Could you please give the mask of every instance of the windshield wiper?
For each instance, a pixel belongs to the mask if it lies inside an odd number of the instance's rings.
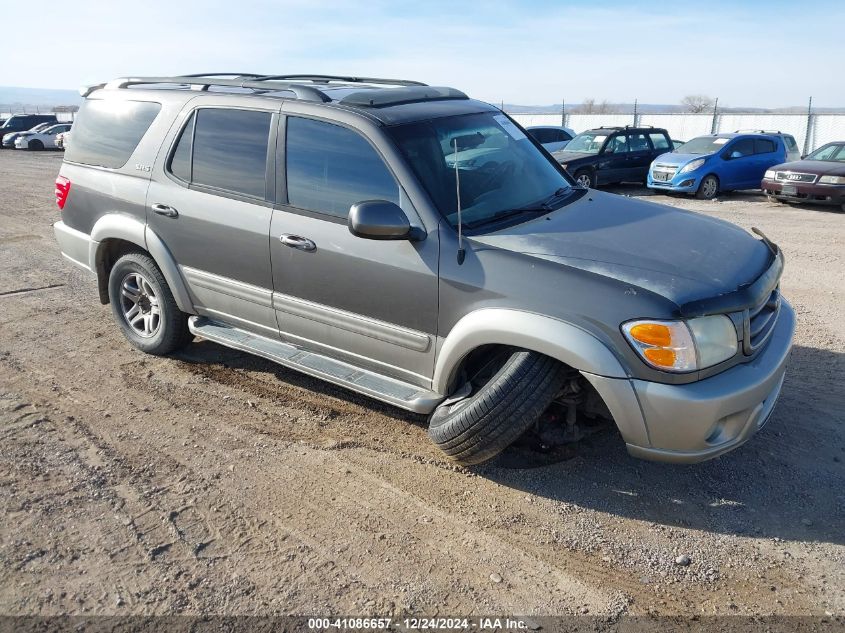
[[[514,209],[502,210],[490,216],[468,223],[464,223],[465,227],[471,229],[477,228],[491,223],[525,214],[531,214],[531,215],[548,213],[549,209],[542,206],[531,206]]]

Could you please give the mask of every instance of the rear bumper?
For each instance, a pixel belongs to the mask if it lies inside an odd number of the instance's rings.
[[[761,183],[761,188],[766,194],[785,201],[821,204],[841,205],[845,203],[845,185],[828,185],[797,183],[786,183],[765,179]],[[784,194],[783,189],[784,184],[795,188],[795,193]]]
[[[674,385],[631,379],[587,378],[597,389],[614,416],[631,455],[649,460],[680,463],[692,463],[714,458],[743,444],[765,425],[774,410],[783,382],[795,326],[795,315],[790,305],[784,299],[777,323],[766,346],[753,360],[706,379],[688,384]]]
[[[64,222],[60,221],[53,225],[55,238],[59,244],[62,255],[68,260],[92,274],[95,274],[90,266],[91,258],[91,254],[97,243],[93,241],[89,235],[69,227]]]

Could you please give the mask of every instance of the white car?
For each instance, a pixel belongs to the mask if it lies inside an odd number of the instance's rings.
[[[60,133],[56,135],[54,143],[56,147],[60,149],[65,150],[69,144],[70,138],[70,130]]]
[[[18,149],[41,150],[47,147],[55,147],[55,136],[60,133],[70,131],[72,123],[58,123],[38,132],[31,131],[21,133],[15,141],[15,147]]]

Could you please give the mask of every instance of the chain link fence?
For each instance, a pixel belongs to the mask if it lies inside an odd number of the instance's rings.
[[[793,135],[802,153],[806,154],[831,141],[845,140],[845,114],[778,114],[717,112],[697,114],[687,113],[669,113],[649,114],[632,112],[603,114],[589,113],[548,113],[508,112],[512,117],[525,127],[543,125],[564,125],[578,132],[603,126],[651,126],[666,129],[674,140],[687,141],[698,136],[714,133],[758,130],[779,131]]]

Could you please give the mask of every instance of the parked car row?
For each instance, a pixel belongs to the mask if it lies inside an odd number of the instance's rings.
[[[17,149],[40,150],[47,148],[58,148],[63,149],[66,145],[66,136],[73,124],[69,122],[59,123],[55,115],[37,114],[24,114],[20,115],[13,115],[0,126],[0,149]],[[59,135],[65,135],[60,142]]]

